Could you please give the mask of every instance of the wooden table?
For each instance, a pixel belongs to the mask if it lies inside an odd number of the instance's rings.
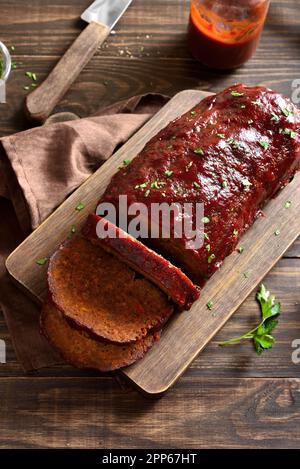
[[[4,321],[0,317],[0,338],[7,342],[7,365],[0,365],[0,447],[11,447],[149,448],[246,447],[300,447],[300,383],[299,377],[300,365],[292,362],[292,341],[300,337],[300,243],[299,239],[264,281],[282,304],[282,314],[276,334],[277,345],[259,358],[248,343],[229,348],[218,349],[217,342],[243,333],[258,321],[259,313],[253,294],[195,362],[172,391],[159,400],[151,401],[111,377],[100,377],[97,373],[77,371],[68,366],[46,370],[32,375],[25,375],[16,359]],[[260,47],[253,59],[243,67],[231,74],[209,72],[191,58],[186,47],[186,28],[188,17],[188,0],[134,0],[132,6],[116,28],[116,32],[88,66],[61,103],[58,109],[73,111],[82,116],[87,116],[101,106],[134,94],[155,91],[172,95],[186,87],[217,91],[234,82],[266,85],[291,97],[293,80],[300,77],[299,27],[300,21],[298,0],[273,1]],[[29,2],[18,0],[1,1],[1,40],[10,46],[15,45],[14,59],[17,63],[8,86],[8,105],[0,113],[0,134],[9,134],[27,127],[22,112],[23,100],[27,92],[23,87],[30,83],[23,73],[28,70],[37,73],[39,81],[43,79],[84,26],[77,18],[91,0],[33,0]]]

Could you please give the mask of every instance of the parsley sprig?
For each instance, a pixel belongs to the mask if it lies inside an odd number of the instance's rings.
[[[264,285],[262,284],[257,292],[256,299],[259,301],[262,317],[260,324],[242,336],[219,343],[220,346],[240,342],[244,340],[252,340],[256,351],[258,355],[261,355],[263,351],[271,348],[275,342],[275,338],[270,334],[274,330],[278,323],[277,317],[280,315],[281,306],[279,302],[275,302],[275,297],[271,295]]]

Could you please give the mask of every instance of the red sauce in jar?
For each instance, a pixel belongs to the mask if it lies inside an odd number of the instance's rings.
[[[195,58],[208,67],[219,69],[229,69],[238,67],[250,59],[257,47],[264,24],[268,8],[269,2],[265,0],[249,0],[246,13],[242,18],[235,19],[231,18],[230,5],[227,10],[223,8],[221,17],[203,4],[196,5],[196,2],[191,1],[191,11],[189,29],[189,46],[191,51]]]

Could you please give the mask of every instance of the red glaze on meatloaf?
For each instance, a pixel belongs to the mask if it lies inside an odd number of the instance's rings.
[[[192,280],[201,285],[219,268],[224,258],[234,250],[241,236],[252,224],[266,201],[275,195],[277,191],[289,182],[300,165],[300,112],[289,100],[276,93],[263,87],[249,87],[239,84],[207,98],[193,109],[171,123],[147,144],[144,149],[130,164],[119,171],[113,178],[100,202],[112,202],[117,208],[119,195],[128,195],[128,204],[142,202],[149,207],[151,203],[167,202],[171,204],[175,202],[203,203],[206,217],[205,232],[206,241],[201,249],[186,249],[187,238],[151,240],[151,246],[181,268]],[[151,184],[159,180],[162,184]]]
[[[187,276],[178,268],[130,235],[114,225],[109,221],[94,214],[90,214],[82,231],[83,235],[95,244],[100,246],[107,251],[116,256],[120,260],[128,265],[133,269],[143,275],[154,283],[159,287],[182,309],[189,309],[194,302],[199,298],[199,291]],[[101,224],[105,231],[115,232],[116,237],[111,237],[99,238],[96,231],[97,224]]]

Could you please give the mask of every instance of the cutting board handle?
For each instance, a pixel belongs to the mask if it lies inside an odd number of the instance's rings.
[[[60,100],[78,76],[82,70],[94,55],[97,49],[106,39],[110,31],[106,25],[94,22],[91,22],[84,30],[67,51],[43,83],[37,89],[27,96],[26,103],[26,110],[29,117],[35,120],[43,122],[51,113]]]

